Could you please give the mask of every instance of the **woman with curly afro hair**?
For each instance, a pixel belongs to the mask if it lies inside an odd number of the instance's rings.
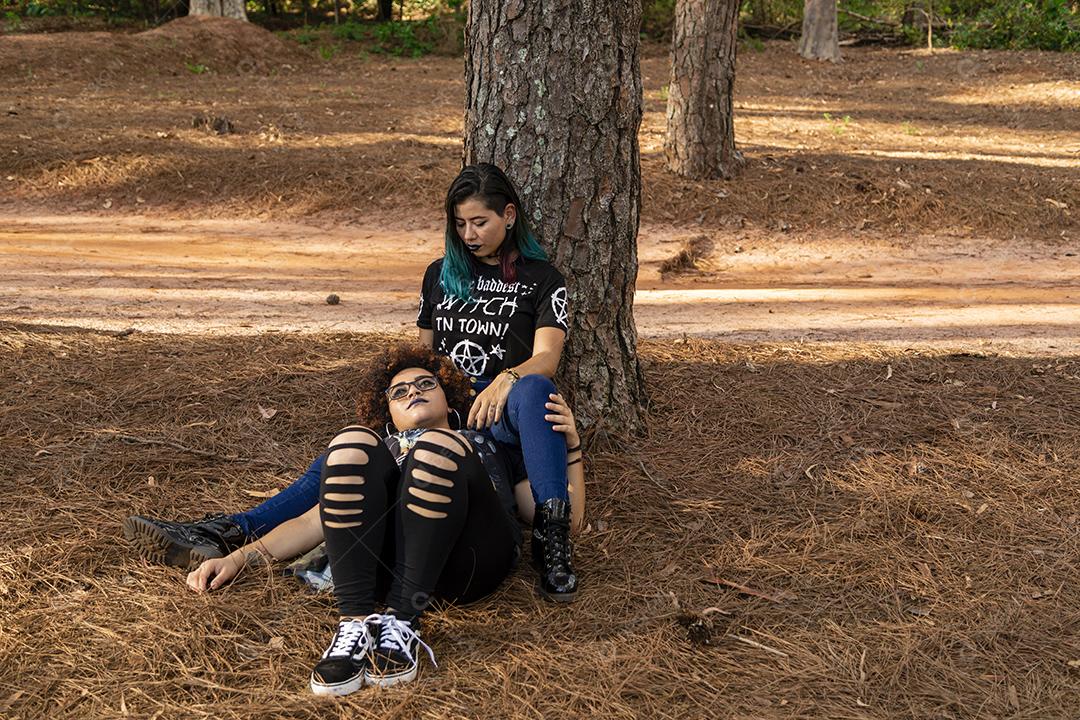
[[[422,283],[417,319],[418,341],[437,355],[447,357],[468,377],[475,393],[467,400],[452,398],[455,426],[479,431],[508,448],[527,470],[533,513],[531,541],[539,591],[548,599],[564,602],[574,599],[580,580],[574,568],[570,531],[574,509],[569,497],[572,466],[580,455],[547,418],[547,403],[557,391],[552,380],[559,365],[570,313],[566,280],[548,260],[529,224],[529,216],[512,181],[496,165],[478,164],[464,167],[449,187],[445,203],[446,218],[444,256],[429,265]],[[229,515],[209,515],[197,521],[175,522],[134,515],[124,522],[124,533],[149,560],[186,567],[205,558],[221,556],[308,510],[317,499],[323,457],[316,458],[292,485],[253,509]],[[386,426],[366,414],[377,406],[369,404],[361,417],[378,431]]]
[[[433,599],[466,604],[492,593],[514,567],[521,554],[522,528],[518,520],[531,521],[535,506],[520,454],[480,431],[460,428],[456,407],[467,407],[473,395],[470,381],[448,360],[424,347],[397,345],[375,358],[363,372],[356,405],[360,423],[339,431],[321,458],[319,504],[223,557],[207,558],[187,576],[187,585],[199,592],[220,588],[252,561],[290,558],[325,541],[340,617],[333,639],[311,673],[310,684],[315,694],[346,695],[366,684],[385,686],[411,681],[417,675],[421,648],[435,661],[432,649],[420,639],[420,617]],[[580,445],[572,413],[560,395],[550,395],[547,418],[573,448]],[[584,484],[578,449],[569,469],[572,518],[575,529],[584,521]]]

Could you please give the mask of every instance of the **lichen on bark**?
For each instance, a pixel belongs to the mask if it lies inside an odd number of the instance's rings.
[[[599,2],[585,0],[510,1],[472,0],[466,34],[466,73],[465,162],[491,162],[505,169],[517,185],[530,216],[555,265],[566,275],[570,299],[570,327],[559,378],[561,387],[573,396],[578,415],[584,426],[603,426],[614,435],[640,430],[645,396],[633,317],[640,197],[638,131],[641,119],[641,86],[639,62],[640,1],[634,0]]]

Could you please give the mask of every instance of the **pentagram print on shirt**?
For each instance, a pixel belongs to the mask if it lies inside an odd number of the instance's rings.
[[[424,277],[417,323],[418,327],[432,330],[434,335],[433,347],[440,353],[449,356],[458,368],[472,377],[490,379],[506,368],[518,366],[532,355],[534,335],[539,327],[553,327],[566,331],[568,327],[567,292],[563,276],[547,261],[519,259],[516,264],[517,280],[508,283],[502,279],[500,267],[473,262],[474,280],[470,299],[464,299],[446,295],[440,281],[442,259],[430,264]]]

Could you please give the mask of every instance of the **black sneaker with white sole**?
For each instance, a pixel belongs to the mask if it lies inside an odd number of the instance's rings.
[[[418,652],[421,647],[425,649],[433,664],[437,667],[433,650],[419,638],[419,620],[408,621],[400,619],[392,615],[383,615],[378,618],[378,627],[372,627],[374,642],[371,665],[366,674],[366,684],[386,687],[414,680],[418,673],[419,661]]]
[[[141,516],[130,516],[123,521],[123,535],[136,546],[143,557],[152,562],[184,568],[193,568],[207,559],[223,557],[246,542],[246,536],[238,524],[225,515],[208,515],[200,520],[189,522],[173,522]]]
[[[371,635],[367,619],[363,620],[341,620],[330,645],[312,671],[310,682],[311,689],[317,695],[341,696],[350,694],[358,690],[363,686],[366,672],[370,665]]]

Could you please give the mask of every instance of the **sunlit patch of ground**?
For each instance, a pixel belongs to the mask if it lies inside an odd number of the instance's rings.
[[[46,205],[54,211],[170,217],[297,219],[318,216],[334,222],[381,222],[438,217],[446,184],[459,165],[464,95],[462,62],[452,58],[382,59],[342,52],[329,61],[301,54],[276,68],[264,57],[258,70],[241,72],[213,60],[216,47],[179,44],[172,57],[158,47],[152,76],[140,77],[114,63],[130,46],[118,46],[111,61],[85,80],[58,60],[102,40],[77,33],[49,37],[56,49],[20,72],[16,54],[10,82],[0,89],[11,152],[0,153],[0,180],[9,209]],[[1047,53],[945,52],[932,54],[886,49],[849,49],[841,66],[803,62],[788,43],[770,43],[761,51],[741,49],[735,95],[737,141],[748,163],[731,181],[686,182],[665,172],[662,155],[668,63],[665,49],[647,45],[642,63],[646,106],[640,136],[643,161],[643,221],[719,231],[734,222],[766,231],[784,223],[796,229],[868,227],[880,236],[916,236],[942,232],[1010,239],[1021,226],[1026,236],[1059,240],[1077,232],[1080,144],[1077,58]],[[237,134],[219,136],[191,127],[194,116],[225,116],[236,125]],[[184,63],[201,54],[211,71],[194,75]]]
[[[50,325],[201,334],[279,332],[317,333],[394,331],[413,336],[418,283],[428,263],[441,253],[440,227],[431,225],[405,230],[258,222],[157,220],[151,225],[132,217],[118,223],[102,219],[0,217],[0,321],[45,323]],[[660,267],[691,234],[666,226],[644,226],[639,239],[640,268],[635,305],[637,328],[644,337],[677,337],[686,334],[740,341],[880,342],[907,347],[976,347],[984,350],[1065,354],[1080,346],[1080,247],[1042,247],[1035,243],[989,245],[981,241],[926,237],[909,247],[853,236],[744,234],[741,240],[727,238],[688,273],[661,275]],[[324,302],[330,292],[342,298],[337,306]]]

